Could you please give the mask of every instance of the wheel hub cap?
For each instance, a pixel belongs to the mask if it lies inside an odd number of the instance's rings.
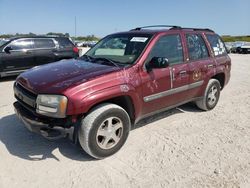
[[[96,137],[96,141],[99,147],[103,149],[110,149],[117,145],[121,138],[123,131],[123,126],[122,122],[119,118],[115,117],[110,117],[103,121],[99,128],[98,129]]]
[[[209,91],[208,98],[208,102],[210,106],[213,106],[216,102],[217,100],[218,90],[216,86],[212,86],[210,90]]]

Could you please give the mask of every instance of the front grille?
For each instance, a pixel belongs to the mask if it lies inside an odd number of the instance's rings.
[[[22,104],[27,105],[32,108],[35,109],[36,107],[36,101],[37,95],[31,92],[25,88],[21,85],[17,83],[15,83],[14,85],[14,89],[15,97],[18,98],[16,99],[22,103]]]

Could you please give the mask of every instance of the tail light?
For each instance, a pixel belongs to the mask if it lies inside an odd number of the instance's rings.
[[[74,47],[73,50],[75,53],[79,53],[79,49],[76,47]]]

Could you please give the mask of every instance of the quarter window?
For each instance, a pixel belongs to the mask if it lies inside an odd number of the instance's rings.
[[[201,35],[193,34],[187,34],[186,37],[188,50],[189,56],[189,60],[197,60],[201,59],[209,57],[208,56],[208,51],[204,41]]]
[[[66,48],[73,47],[73,43],[67,38],[56,38],[55,40],[59,43],[59,47],[62,48]]]
[[[183,63],[183,49],[181,41],[180,35],[167,35],[162,37],[158,40],[153,48],[150,53],[149,58],[150,59],[154,57],[160,57],[167,58],[170,65],[173,64]]]
[[[34,39],[35,48],[43,48],[47,49],[50,48],[54,48],[55,46],[55,45],[52,39]]]
[[[215,56],[221,55],[226,53],[226,49],[224,44],[223,42],[218,35],[207,34],[206,36],[214,53]]]
[[[31,49],[33,46],[33,41],[30,39],[19,39],[21,40],[17,40],[10,43],[11,44],[7,46],[11,47],[12,50],[16,50]]]

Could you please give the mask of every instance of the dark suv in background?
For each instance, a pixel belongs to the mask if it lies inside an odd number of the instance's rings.
[[[66,37],[44,36],[29,36],[25,37],[16,37],[4,42],[0,43],[0,77],[10,76],[12,75],[16,75],[32,67],[41,65],[57,61],[63,59],[67,59],[74,58],[78,57],[78,48],[74,45],[70,39]]]

